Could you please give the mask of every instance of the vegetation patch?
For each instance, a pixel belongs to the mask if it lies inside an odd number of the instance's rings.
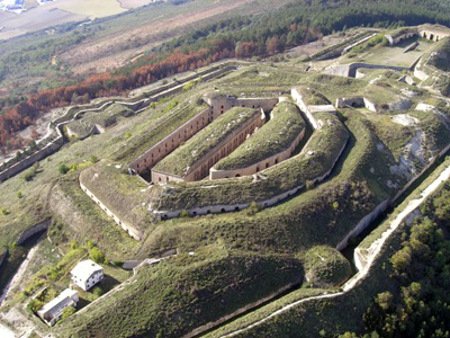
[[[261,115],[260,111],[249,108],[234,107],[228,111],[202,130],[186,143],[178,148],[171,154],[158,163],[154,168],[156,171],[173,174],[182,177],[189,171],[189,169],[205,156],[213,149],[219,145],[243,125],[255,117],[255,115]]]
[[[333,248],[325,246],[317,246],[307,251],[304,258],[305,274],[306,279],[315,287],[325,288],[342,285],[352,274],[352,269],[349,261],[337,250]]]
[[[280,102],[273,110],[271,114],[271,120],[262,127],[249,139],[240,146],[227,157],[218,162],[214,168],[218,170],[230,170],[244,168],[268,158],[285,150],[291,145],[301,132],[305,130],[306,125],[296,105],[290,102]]]
[[[142,231],[145,230],[150,222],[150,216],[146,208],[148,191],[148,185],[138,177],[129,175],[120,165],[115,165],[114,163],[101,161],[96,165],[82,171],[80,175],[80,183],[82,184],[110,210],[116,214],[121,220],[137,228]]]
[[[219,319],[288,285],[301,282],[303,278],[302,266],[298,260],[273,256],[257,256],[249,254],[229,252],[215,245],[196,252],[195,256],[181,255],[157,266],[142,268],[127,287],[115,293],[113,297],[107,297],[98,302],[86,312],[72,317],[70,321],[57,328],[62,337],[77,337],[107,335],[115,337],[123,336],[146,337],[179,337],[202,325]]]

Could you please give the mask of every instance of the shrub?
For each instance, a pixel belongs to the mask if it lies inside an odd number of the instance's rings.
[[[66,319],[76,312],[76,309],[74,307],[70,306],[64,309],[62,313],[61,320],[65,320]]]
[[[89,257],[97,263],[104,263],[105,261],[105,256],[101,250],[96,247],[94,247],[89,250]]]
[[[64,175],[71,169],[64,163],[62,163],[58,168],[59,173],[63,175]]]

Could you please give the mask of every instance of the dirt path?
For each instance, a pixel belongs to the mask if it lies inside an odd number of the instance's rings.
[[[335,298],[346,294],[366,278],[379,255],[386,242],[395,231],[402,223],[404,221],[420,207],[424,201],[434,193],[440,186],[444,182],[450,179],[450,165],[448,165],[446,169],[424,190],[420,197],[410,201],[408,204],[391,223],[388,229],[382,234],[380,238],[372,243],[368,250],[368,254],[365,265],[357,264],[358,272],[354,277],[344,284],[342,292],[327,294],[306,298],[287,305],[262,319],[251,324],[243,328],[222,336],[222,338],[231,337],[241,334],[268,321],[273,318],[278,316],[303,303],[310,301],[331,298]]]

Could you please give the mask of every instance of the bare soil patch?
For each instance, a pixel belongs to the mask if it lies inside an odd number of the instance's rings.
[[[90,70],[103,71],[112,68],[118,67],[123,65],[136,55],[162,42],[175,36],[185,30],[186,26],[194,24],[206,19],[219,15],[253,1],[254,0],[232,0],[225,2],[215,3],[210,7],[202,9],[189,13],[166,18],[162,17],[153,19],[136,28],[127,30],[106,36],[98,40],[83,43],[78,46],[63,53],[59,56],[64,62],[72,65],[75,73],[85,73]]]

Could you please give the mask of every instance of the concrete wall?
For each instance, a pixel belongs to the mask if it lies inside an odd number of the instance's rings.
[[[302,130],[300,134],[296,138],[289,146],[289,147],[281,152],[247,167],[233,170],[218,170],[214,168],[214,167],[210,169],[210,180],[218,179],[234,177],[243,176],[249,176],[268,168],[269,168],[291,157],[296,148],[304,137],[305,133],[305,130]]]
[[[133,238],[136,240],[141,240],[143,236],[143,232],[137,229],[132,225],[127,223],[122,220],[108,208],[80,181],[80,186],[83,191],[111,218],[124,230]]]

